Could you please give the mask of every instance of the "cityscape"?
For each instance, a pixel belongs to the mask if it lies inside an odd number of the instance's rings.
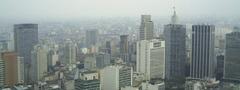
[[[20,1],[10,0],[1,0],[0,6],[0,90],[240,90],[240,14],[238,10],[240,1],[234,0],[198,0],[127,0],[58,0],[24,0]]]

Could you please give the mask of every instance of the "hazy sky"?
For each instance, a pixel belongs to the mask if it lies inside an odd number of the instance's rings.
[[[120,17],[118,16],[126,17],[130,16],[131,17],[136,17],[142,14],[150,14],[154,16],[168,16],[172,14],[172,8],[174,4],[177,8],[178,15],[182,17],[189,17],[195,16],[199,17],[201,16],[224,17],[240,17],[240,10],[239,12],[240,4],[240,0],[175,0],[175,3],[173,3],[173,0],[0,0],[0,18],[11,19],[16,18],[14,19],[22,18],[20,19],[35,18],[69,18],[92,17]]]

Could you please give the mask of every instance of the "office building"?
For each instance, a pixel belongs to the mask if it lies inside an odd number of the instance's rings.
[[[8,86],[13,86],[18,83],[18,69],[17,58],[17,54],[14,52],[3,52],[2,55],[2,59],[4,60],[5,68],[5,85]]]
[[[226,34],[226,49],[225,56],[224,73],[224,79],[231,80],[233,80],[240,81],[240,69],[239,71],[240,65],[240,54],[239,56],[240,50],[240,32],[231,32],[233,33]]]
[[[25,78],[25,81],[28,82],[30,78],[29,75],[30,75],[29,70],[31,66],[31,50],[33,49],[34,45],[36,45],[38,42],[38,25],[36,24],[17,24],[15,25],[14,26],[14,46],[16,53],[17,51],[18,56],[23,57],[24,57],[25,69],[24,71],[25,75],[24,74]]]
[[[90,30],[87,30],[86,33],[86,44],[85,42],[86,46],[87,47],[89,47],[87,48],[97,45],[98,37],[98,30],[94,29]]]
[[[18,77],[18,83],[24,83],[24,58],[22,57],[17,57],[17,63],[18,75],[17,73]]]
[[[75,43],[74,43],[70,40],[68,39],[65,44],[63,51],[64,52],[63,57],[64,55],[63,59],[64,57],[63,62],[65,65],[69,65],[76,64],[76,57],[77,53],[76,49],[77,51],[76,47],[77,47]]]
[[[214,76],[214,69],[215,65],[214,62],[215,58],[214,49],[214,43],[215,33],[214,35],[215,30],[215,26],[211,25],[193,25],[192,28],[192,51],[191,56],[192,54],[191,60],[192,60],[190,64],[190,77],[196,79],[206,79],[213,78]]]
[[[147,80],[159,78],[164,79],[165,71],[165,42],[157,39],[152,39],[154,40],[142,40],[138,42],[137,43],[137,67],[137,72],[143,74],[144,74],[145,79],[143,80]]]
[[[99,73],[95,71],[80,71],[78,75],[78,77],[75,81],[74,84],[75,90],[100,90],[100,84]]]
[[[33,82],[33,83],[44,79],[44,76],[47,75],[48,68],[47,59],[47,54],[48,50],[45,45],[39,44],[35,46],[34,47],[34,48],[32,52],[31,51],[32,56],[31,54],[32,60],[31,75],[31,82]]]
[[[129,63],[130,62],[129,59],[129,46],[128,35],[121,35],[120,38],[120,57],[124,62]]]
[[[111,58],[110,54],[106,53],[100,53],[96,55],[96,67],[99,69],[103,68],[111,64]]]
[[[139,36],[140,40],[150,40],[154,38],[154,33],[153,35],[154,31],[153,28],[154,30],[154,24],[152,20],[151,22],[151,15],[141,15],[141,22]]]
[[[130,86],[132,86],[132,75],[133,71],[132,68],[124,65],[115,65],[111,66],[108,66],[104,68],[100,71],[100,76],[101,90],[119,90],[123,87]]]
[[[171,23],[164,26],[164,34],[165,42],[165,47],[166,53],[165,51],[166,59],[166,63],[165,61],[166,68],[166,72],[165,76],[168,81],[172,81],[174,82],[181,81],[185,79],[185,75],[186,69],[185,71],[187,59],[186,48],[186,26],[184,25],[178,24],[176,12],[174,9],[174,13],[171,19]]]

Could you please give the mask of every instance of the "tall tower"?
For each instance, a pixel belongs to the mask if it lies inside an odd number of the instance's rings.
[[[150,40],[154,38],[154,33],[153,35],[154,29],[153,31],[154,27],[154,24],[151,20],[151,15],[142,15],[141,18],[140,32],[139,36],[140,34],[139,38],[140,36],[140,40]]]
[[[176,86],[175,84],[171,85],[168,86],[170,87],[174,86],[175,87],[181,86],[180,87],[184,84],[185,80],[185,76],[186,60],[187,59],[186,56],[187,56],[186,51],[186,27],[185,25],[177,24],[177,17],[175,9],[174,8],[174,13],[171,19],[171,20],[170,24],[165,25],[164,28],[164,36],[166,44],[165,43],[166,53],[165,51],[166,59],[166,71],[165,75],[166,81],[171,83],[176,83]],[[180,90],[182,89],[177,89]]]
[[[29,75],[30,77],[29,69],[31,66],[31,50],[33,49],[34,45],[36,45],[38,42],[38,25],[36,24],[17,24],[15,25],[14,26],[14,44],[15,50],[20,57],[24,57],[25,71],[24,69],[25,76],[24,74],[25,78],[25,82],[29,83],[28,82],[30,78]]]
[[[214,46],[215,30],[215,26],[211,25],[193,25],[192,28],[192,53],[190,67],[190,77],[196,79],[208,79],[213,77],[214,69],[214,61],[215,57],[214,52]]]
[[[31,54],[32,60],[32,64],[33,66],[31,68],[31,78],[32,82],[36,82],[40,80],[43,80],[43,78],[47,73],[48,69],[47,66],[48,68],[47,61],[47,56],[48,50],[45,45],[39,44],[35,46],[34,47],[34,48],[32,52],[31,51],[32,56]]]
[[[123,61],[128,63],[129,61],[130,63],[129,58],[129,46],[128,35],[121,35],[120,38],[120,56]]]
[[[240,32],[231,32],[233,33],[226,34],[226,48],[225,57],[224,74],[224,79],[233,80],[235,80],[240,81],[240,72],[238,68],[240,68],[240,55],[239,57],[240,49]]]
[[[94,29],[90,30],[87,30],[86,33],[86,47],[91,47],[96,45],[98,40],[98,30]]]

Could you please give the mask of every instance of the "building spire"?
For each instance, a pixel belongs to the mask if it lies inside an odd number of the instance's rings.
[[[171,24],[177,24],[178,20],[177,13],[176,15],[176,10],[175,5],[173,8],[174,12],[172,17],[171,18]]]

